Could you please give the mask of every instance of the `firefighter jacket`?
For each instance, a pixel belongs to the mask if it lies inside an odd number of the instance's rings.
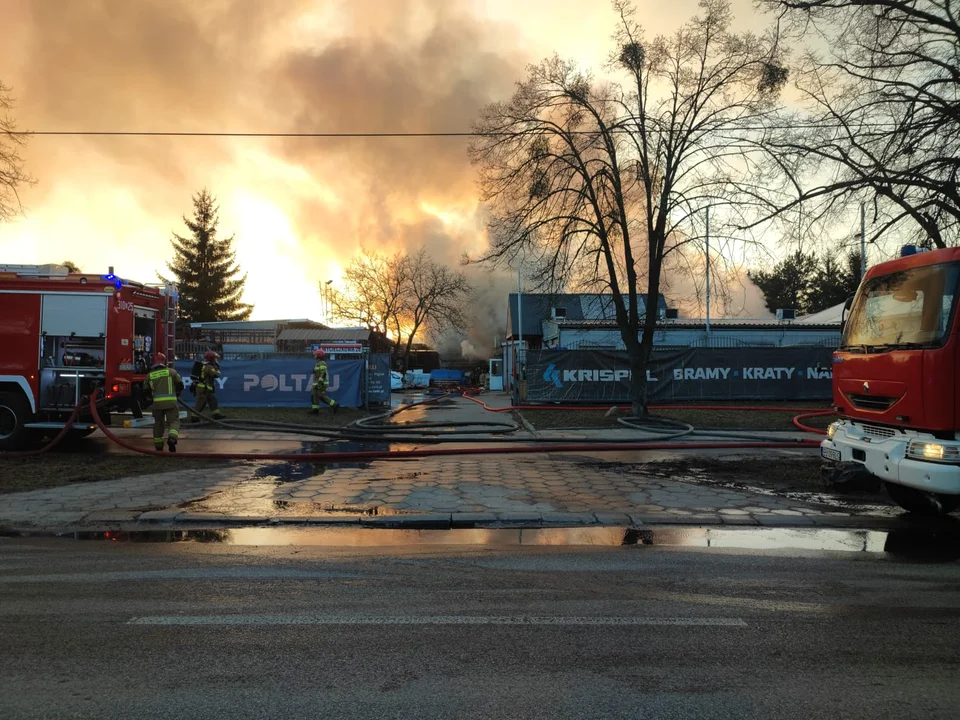
[[[208,394],[213,394],[215,390],[215,380],[220,377],[221,373],[219,368],[216,364],[204,362],[200,376],[200,381],[197,386],[198,391]]]
[[[313,387],[325,390],[329,387],[329,375],[327,365],[324,361],[321,360],[316,363],[313,370]]]
[[[159,410],[175,408],[178,398],[183,391],[185,385],[176,370],[164,367],[160,367],[152,370],[147,377],[146,386],[153,400],[152,404],[154,408]]]

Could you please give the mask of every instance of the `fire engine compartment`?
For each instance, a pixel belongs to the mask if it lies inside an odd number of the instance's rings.
[[[41,407],[46,410],[62,410],[74,408],[82,396],[88,395],[103,386],[105,377],[108,295],[87,293],[83,295],[62,294],[44,294],[41,319],[39,393]]]

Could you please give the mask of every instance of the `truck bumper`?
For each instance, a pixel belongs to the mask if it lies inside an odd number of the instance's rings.
[[[929,492],[952,495],[960,494],[960,466],[919,460],[905,457],[910,440],[925,439],[918,435],[897,435],[891,438],[876,437],[866,434],[861,427],[851,424],[838,424],[833,437],[821,442],[821,457],[827,460],[847,463],[854,462],[863,465],[868,472],[884,481],[902,485]]]

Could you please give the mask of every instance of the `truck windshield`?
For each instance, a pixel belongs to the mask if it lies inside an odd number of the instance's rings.
[[[858,296],[845,327],[842,348],[848,350],[879,351],[887,349],[935,347],[941,345],[949,332],[960,272],[960,263],[944,263],[905,270],[875,277],[867,281]]]

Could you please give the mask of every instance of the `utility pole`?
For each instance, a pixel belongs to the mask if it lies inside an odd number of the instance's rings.
[[[518,286],[518,301],[517,305],[518,323],[518,353],[520,348],[522,345],[523,340],[522,329],[522,296],[521,277],[519,268],[517,272]]]
[[[519,401],[519,382],[522,376],[520,370],[522,360],[521,356],[523,340],[522,329],[522,291],[520,269],[517,270],[518,290],[517,314],[518,316],[518,334],[516,362],[514,369],[514,373],[518,383],[517,387],[518,399]]]
[[[711,330],[710,325],[710,236],[710,207],[707,205],[706,212],[706,289],[705,293],[706,297],[706,333],[709,336]]]
[[[328,280],[324,282],[319,282],[319,285],[321,297],[321,308],[322,320],[325,324],[329,324],[330,312],[330,290],[329,286],[333,283],[333,280]]]
[[[860,211],[861,231],[860,236],[861,244],[861,265],[860,269],[861,275],[861,281],[864,276],[866,269],[866,253],[865,230],[865,203],[861,201],[860,206]]]

